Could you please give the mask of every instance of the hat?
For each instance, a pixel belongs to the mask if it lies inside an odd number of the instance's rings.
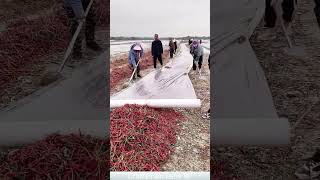
[[[135,45],[137,46],[134,46],[133,50],[136,50],[141,51],[142,50],[140,46],[139,45]]]

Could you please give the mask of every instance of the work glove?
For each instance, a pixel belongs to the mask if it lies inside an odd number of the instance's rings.
[[[136,69],[137,68],[137,64],[135,64],[137,63],[133,64],[133,68]]]
[[[76,18],[76,20],[78,23],[83,22],[85,21],[86,17],[83,15],[85,14],[81,15],[81,16]]]

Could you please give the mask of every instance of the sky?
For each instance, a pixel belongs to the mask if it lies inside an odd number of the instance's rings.
[[[112,37],[117,36],[148,37],[158,33],[160,37],[170,37],[193,36],[210,36],[210,0],[111,0],[110,5],[110,33]]]

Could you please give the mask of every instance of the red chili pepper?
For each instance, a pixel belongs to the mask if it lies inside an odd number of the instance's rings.
[[[126,105],[123,107],[114,109],[110,115],[110,126],[111,134],[110,132],[111,153],[110,157],[111,161],[111,169],[117,171],[127,170],[132,171],[155,171],[160,170],[160,166],[168,159],[170,154],[173,150],[171,144],[176,140],[176,130],[178,129],[177,122],[183,119],[182,115],[174,110],[149,108],[145,106],[131,105]]]

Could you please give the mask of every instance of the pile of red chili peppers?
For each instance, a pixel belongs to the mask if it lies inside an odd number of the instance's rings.
[[[99,179],[106,179],[109,168],[108,158],[109,152],[109,141],[105,139],[99,139],[79,134],[62,135],[54,134],[45,139],[30,145],[25,146],[20,149],[11,152],[1,159],[0,164],[0,179],[25,179],[29,180],[66,179],[90,179],[94,180]]]
[[[26,68],[27,65],[41,63],[39,59],[57,52],[64,52],[66,49],[70,38],[68,23],[68,19],[63,9],[62,0],[56,2],[59,8],[50,14],[30,20],[25,19],[21,19],[14,21],[7,25],[7,30],[0,33],[0,87],[2,87],[10,81],[14,81],[20,76],[33,75],[39,71],[34,72],[31,67]],[[106,26],[109,22],[109,4],[107,0],[97,0],[97,24],[100,26]]]
[[[0,80],[0,86],[4,84],[10,80],[13,80],[22,75],[28,75],[32,70],[25,67],[26,65],[38,63],[39,58],[43,57],[44,55],[48,55],[54,52],[64,50],[67,45],[68,33],[67,23],[65,19],[61,17],[53,15],[53,16],[42,17],[35,20],[21,20],[17,22],[13,23],[9,25],[7,31],[0,33]]]
[[[126,105],[126,106],[112,110],[110,116],[110,146],[111,144],[110,155],[111,171],[160,171],[160,166],[168,159],[170,154],[173,150],[173,146],[176,142],[176,134],[178,130],[177,122],[183,118],[181,114],[173,110],[163,109],[156,109],[144,106],[132,105]]]

